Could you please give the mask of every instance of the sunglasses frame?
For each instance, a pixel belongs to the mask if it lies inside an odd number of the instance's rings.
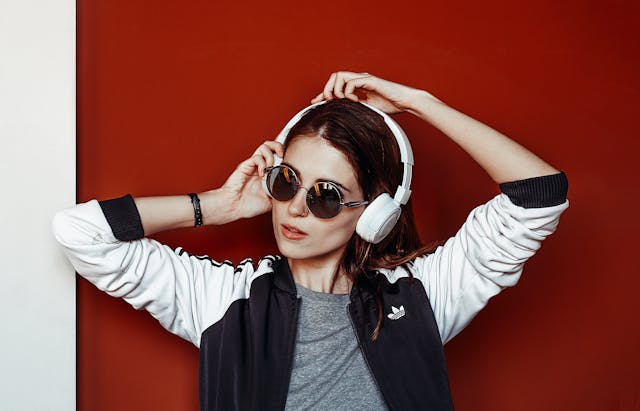
[[[308,202],[309,201],[310,189],[303,186],[294,169],[290,166],[286,164],[280,164],[274,166],[266,167],[263,172],[267,182],[267,188],[271,197],[276,200],[282,202],[291,201],[297,194],[299,189],[303,189],[308,192],[305,198],[305,203],[307,210],[317,218],[322,219],[330,219],[335,217],[342,211],[343,207],[350,208],[356,207],[369,204],[369,201],[365,200],[346,202],[344,202],[342,192],[336,184],[330,181],[317,181],[312,185],[321,184],[326,184],[332,187],[338,194],[339,203],[338,203],[339,207],[335,215],[328,217],[322,217],[315,214],[311,209]],[[286,168],[293,174],[295,181],[294,187],[296,188],[293,197],[287,200],[280,200],[274,197],[273,194],[272,185],[269,183],[271,179],[268,177],[271,172],[278,168]]]

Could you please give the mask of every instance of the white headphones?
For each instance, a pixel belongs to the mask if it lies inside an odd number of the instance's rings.
[[[368,104],[359,102],[365,106],[381,115],[395,137],[399,147],[403,166],[403,178],[392,199],[389,193],[382,193],[369,203],[360,217],[356,227],[357,234],[365,241],[376,244],[383,240],[391,231],[399,219],[401,212],[400,206],[406,204],[411,194],[410,186],[412,175],[412,167],[414,163],[413,153],[407,136],[398,124],[386,113]],[[327,102],[323,101],[311,105],[303,109],[293,116],[275,139],[284,145],[287,135],[292,127],[297,123],[308,110]],[[282,160],[279,156],[274,155],[274,165],[280,165]],[[266,173],[262,181],[266,191]]]

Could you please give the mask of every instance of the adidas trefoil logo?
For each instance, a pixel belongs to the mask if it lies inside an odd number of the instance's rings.
[[[397,320],[405,315],[405,310],[403,306],[402,305],[398,308],[394,307],[396,306],[391,306],[392,310],[392,313],[389,313],[388,316],[391,320]]]

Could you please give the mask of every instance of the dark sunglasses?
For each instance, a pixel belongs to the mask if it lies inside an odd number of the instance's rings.
[[[265,168],[266,185],[270,195],[276,200],[281,201],[287,201],[292,200],[300,188],[307,190],[306,200],[306,204],[310,212],[315,216],[322,219],[328,219],[337,216],[343,207],[351,208],[368,204],[368,201],[343,202],[341,193],[335,183],[331,182],[316,182],[308,189],[302,186],[293,169],[286,165],[282,164],[277,166]]]

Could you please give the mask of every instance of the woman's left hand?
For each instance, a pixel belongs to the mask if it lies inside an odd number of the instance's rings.
[[[336,98],[347,98],[354,101],[361,101],[371,105],[389,114],[393,114],[405,111],[410,111],[417,99],[427,96],[435,98],[425,91],[406,86],[376,77],[368,73],[357,73],[345,71],[341,71],[332,73],[324,88],[323,92],[317,95],[310,103],[315,103]]]

